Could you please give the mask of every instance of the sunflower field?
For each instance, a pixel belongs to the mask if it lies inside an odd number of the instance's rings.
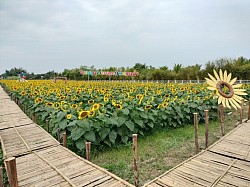
[[[204,110],[207,109],[213,112],[217,113],[217,101],[214,97],[214,93],[207,89],[207,84],[202,84],[148,83],[126,82],[100,82],[68,81],[66,84],[62,81],[53,82],[48,80],[21,82],[6,80],[0,80],[1,85],[10,93],[12,98],[18,98],[21,103],[27,110],[27,112],[38,115],[42,122],[48,121],[52,130],[52,134],[55,136],[59,127],[60,132],[66,132],[69,139],[77,149],[82,150],[85,148],[85,142],[88,141],[95,145],[106,145],[111,146],[122,143],[126,144],[133,133],[137,133],[142,136],[156,129],[167,127],[179,127],[188,124],[193,123],[193,113],[198,112],[201,120],[203,120]],[[250,89],[249,85],[245,85],[244,88]]]

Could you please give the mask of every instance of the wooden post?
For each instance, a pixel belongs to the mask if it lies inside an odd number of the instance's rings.
[[[223,137],[225,133],[224,120],[224,107],[221,103],[220,108],[220,117],[221,129],[221,133]]]
[[[85,143],[86,147],[85,145],[86,149],[86,158],[89,162],[90,160],[90,156],[91,146],[91,142],[87,142]]]
[[[35,122],[35,117],[33,113],[32,116],[32,121]]]
[[[208,114],[209,110],[204,110],[205,114],[205,148],[209,147],[208,146],[208,130],[209,118]]]
[[[46,120],[46,124],[47,132],[49,132],[49,122],[50,121]]]
[[[0,187],[3,187],[4,186],[3,177],[3,167],[0,167]]]
[[[11,157],[5,160],[7,173],[10,186],[13,187],[18,187],[17,171],[16,168],[16,161],[15,157]]]
[[[59,143],[60,141],[60,128],[57,128],[58,141]]]
[[[65,131],[63,134],[63,146],[66,147],[67,147],[67,136]]]
[[[240,119],[239,124],[242,124],[244,112],[244,99],[242,99],[241,102],[240,116]]]
[[[198,135],[198,113],[193,113],[194,115],[194,127],[195,139],[195,143],[196,153],[200,152],[199,151]]]
[[[134,170],[134,183],[135,187],[139,187],[139,177],[138,166],[137,164],[138,160],[137,147],[138,149],[137,142],[137,134],[134,134],[132,135],[133,139],[133,154]]]
[[[248,112],[248,120],[250,120],[250,99],[249,97],[249,101]]]
[[[35,114],[35,119],[37,125],[38,123],[38,114]]]

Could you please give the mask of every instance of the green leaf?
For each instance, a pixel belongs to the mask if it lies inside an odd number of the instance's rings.
[[[148,122],[148,126],[152,128],[154,127],[154,125],[151,121],[149,124]]]
[[[134,124],[130,121],[126,121],[125,124],[129,129],[131,131],[135,130],[134,129]]]
[[[114,144],[117,137],[117,133],[113,130],[109,133],[109,138],[110,142],[112,142]]]
[[[62,120],[62,119],[66,117],[67,113],[61,111],[57,113],[57,120],[58,122]]]
[[[76,121],[74,121],[70,122],[67,126],[67,127],[76,126],[77,121],[76,123]]]
[[[128,115],[129,114],[129,110],[126,108],[125,108],[121,110],[123,113],[123,114]]]
[[[117,118],[112,117],[110,118],[109,118],[107,122],[108,122],[108,124],[114,125],[118,125],[118,123],[116,119]]]
[[[125,123],[126,119],[127,118],[120,116],[122,117],[118,117],[118,125],[117,126],[119,127],[123,125]]]
[[[73,141],[74,139],[74,141],[79,139],[80,138],[84,135],[85,131],[84,129],[79,127],[75,127],[71,132],[71,137]]]
[[[140,116],[143,118],[148,119],[147,113],[146,115],[143,111],[143,113],[140,113]]]
[[[67,119],[63,119],[62,121],[58,122],[59,128],[63,130],[67,127]]]
[[[135,122],[137,124],[141,127],[145,127],[144,126],[143,120],[140,120],[136,119]]]
[[[78,139],[75,143],[77,148],[81,150],[82,150],[86,147],[85,146],[86,141],[82,139]]]
[[[99,132],[99,134],[101,138],[101,140],[104,140],[110,132],[110,129],[108,128],[104,128],[100,130],[102,131]]]
[[[168,117],[164,114],[162,114],[162,119],[166,120],[167,118]]]
[[[121,138],[122,142],[126,144],[128,141],[128,136],[122,136]]]
[[[77,120],[76,123],[79,127],[85,128],[86,130],[90,130],[90,126],[88,120],[86,119],[82,120]]]
[[[84,136],[86,140],[93,142],[97,141],[96,140],[95,132],[93,131],[88,131],[90,132],[86,132]]]
[[[149,114],[151,115],[148,116],[150,120],[151,119],[153,121],[155,121],[155,117],[154,119],[153,115]]]

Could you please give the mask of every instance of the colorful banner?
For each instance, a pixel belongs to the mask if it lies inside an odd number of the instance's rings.
[[[99,71],[86,71],[82,70],[79,72],[83,75],[90,75],[94,76],[99,75],[116,76],[139,76],[139,73],[137,71],[131,72],[118,72],[120,71],[115,72]]]

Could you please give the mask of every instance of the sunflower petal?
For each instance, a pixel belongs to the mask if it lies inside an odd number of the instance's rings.
[[[229,83],[231,79],[232,74],[230,72],[229,74],[226,81],[227,82]]]
[[[224,74],[224,79],[222,80],[227,81],[227,71],[225,69]]]
[[[217,81],[212,75],[208,73],[208,75],[213,82],[217,83]]]
[[[231,109],[228,99],[225,100],[226,108],[227,106],[230,110]]]
[[[206,88],[213,91],[217,90],[217,88],[213,87],[208,87]]]
[[[237,108],[232,101],[232,97],[231,99],[230,97],[229,102],[232,106],[233,108],[237,109]]]
[[[224,81],[223,73],[221,69],[219,70],[220,80]]]
[[[241,101],[243,98],[239,96],[234,94],[233,98],[237,99],[237,100]]]
[[[237,77],[233,79],[232,78],[231,82],[228,83],[231,85],[232,85],[236,82],[237,78]]]
[[[216,71],[214,69],[213,71],[215,76],[218,82],[219,80],[220,82],[220,79]]]
[[[223,97],[221,96],[219,96],[218,101],[218,105],[221,104],[222,100]]]
[[[226,98],[222,97],[222,104],[225,108],[226,107],[225,102]]]
[[[216,87],[216,82],[213,81],[207,78],[205,78],[207,83],[208,84],[213,87]]]
[[[232,98],[232,100],[231,100],[237,108],[241,108],[241,107],[238,103],[237,101]]]
[[[235,91],[234,93],[238,95],[247,95],[247,93],[243,92],[239,92]]]
[[[242,84],[238,84],[236,85],[232,85],[233,88],[239,88],[243,85]]]

